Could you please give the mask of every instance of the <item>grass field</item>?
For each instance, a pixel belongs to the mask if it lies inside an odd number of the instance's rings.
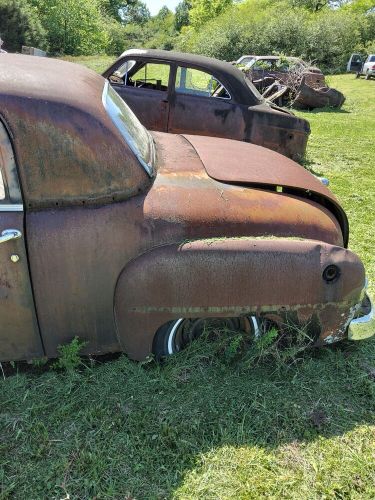
[[[211,344],[202,339],[164,365],[132,363],[124,356],[110,362],[89,364],[78,371],[65,374],[36,366],[31,373],[10,374],[0,382],[0,479],[2,499],[137,499],[166,498],[189,499],[255,499],[259,498],[332,499],[375,499],[375,340],[370,340],[357,344],[343,344],[333,349],[322,349],[297,360],[292,365],[244,363],[242,358],[231,358],[219,342]],[[347,75],[332,77],[330,83],[345,93],[347,100],[341,111],[326,110],[299,114],[308,118],[312,127],[307,163],[316,171],[330,178],[332,187],[347,211],[352,229],[350,245],[364,260],[369,275],[375,279],[375,177],[374,173],[375,81],[357,80]],[[96,70],[104,69],[96,60]]]

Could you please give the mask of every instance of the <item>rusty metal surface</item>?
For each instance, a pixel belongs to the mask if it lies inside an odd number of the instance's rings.
[[[150,353],[154,334],[158,327],[171,319],[209,317],[233,317],[246,314],[263,315],[272,314],[293,315],[295,324],[300,327],[310,328],[310,333],[315,334],[317,342],[324,342],[325,338],[333,336],[337,339],[344,336],[348,323],[352,319],[365,282],[364,268],[359,258],[348,250],[318,242],[258,239],[238,239],[197,241],[157,248],[131,262],[124,270],[117,285],[115,301],[116,320],[119,327],[119,340],[123,349],[134,359],[142,359]],[[338,265],[341,273],[337,282],[327,283],[322,278],[325,268],[332,264]]]
[[[117,83],[111,83],[114,88],[134,111],[142,123],[151,130],[219,137],[254,143],[274,150],[299,161],[304,155],[310,130],[309,124],[306,120],[296,117],[290,112],[264,103],[259,95],[254,94],[254,90],[245,79],[244,74],[231,64],[204,57],[167,51],[141,50],[127,51],[110,67],[103,74],[107,79],[127,60],[135,59],[141,63],[148,62],[166,63],[170,65],[169,90],[164,92],[147,88],[136,88]],[[222,83],[231,95],[231,99],[212,98],[175,92],[175,76],[178,65],[184,65],[210,73]],[[139,71],[136,64],[128,73]]]
[[[219,181],[245,185],[265,187],[269,189],[279,187],[286,188],[286,192],[298,194],[312,200],[320,202],[324,206],[328,207],[340,222],[344,238],[344,247],[348,242],[348,222],[345,214],[332,192],[310,173],[294,162],[284,156],[254,145],[239,144],[233,141],[224,141],[213,138],[208,139],[200,136],[188,136],[183,136],[189,141],[197,152],[207,171],[209,176]]]
[[[123,336],[123,326],[114,322],[113,305],[116,283],[125,266],[145,252],[162,245],[179,243],[187,239],[272,235],[282,237],[297,237],[321,240],[342,246],[342,235],[338,222],[328,210],[309,200],[274,192],[225,184],[210,178],[192,146],[182,137],[168,134],[154,133],[158,149],[159,170],[150,192],[132,198],[126,201],[98,207],[73,207],[28,212],[27,219],[30,265],[35,287],[35,294],[43,339],[47,355],[54,356],[58,345],[70,341],[75,334],[89,341],[87,352],[100,353],[122,349],[116,338]],[[237,289],[229,274],[226,287]],[[169,287],[167,275],[159,287]]]
[[[234,143],[208,138],[199,139],[153,132],[157,150],[157,175],[153,180],[148,179],[105,114],[101,102],[102,78],[81,67],[41,59],[39,67],[29,66],[22,56],[13,56],[14,67],[4,69],[10,81],[0,72],[0,110],[12,134],[26,205],[25,221],[28,256],[41,337],[47,356],[56,356],[58,345],[68,342],[75,336],[88,341],[86,353],[104,353],[125,348],[132,357],[139,359],[149,353],[153,335],[162,322],[185,310],[189,315],[207,313],[223,316],[242,311],[278,310],[287,300],[297,320],[305,324],[313,314],[313,324],[320,324],[320,340],[335,334],[342,336],[364,281],[362,264],[354,254],[342,248],[346,235],[338,216],[324,200],[331,200],[327,191],[318,192],[317,185],[292,163],[282,164],[278,180],[287,186],[282,193],[267,183],[266,165],[280,162],[279,155],[262,149],[257,160],[265,166],[264,178],[258,163],[249,160],[255,150],[251,145],[238,143],[238,155]],[[15,321],[14,337],[6,340],[13,358],[40,351],[40,345]],[[323,266],[333,263],[340,267],[341,278],[329,288],[321,283]],[[215,178],[204,148],[210,148],[213,140],[216,146]],[[8,324],[13,325],[5,300],[0,306]],[[48,71],[58,71],[45,86],[41,82]],[[291,191],[291,169],[300,191]],[[16,302],[32,310],[25,297],[19,296]],[[321,196],[315,199],[306,197],[306,188]],[[27,277],[27,266],[22,275],[11,279],[16,283]],[[257,183],[249,183],[250,170],[256,174]],[[26,315],[21,306],[19,318],[26,322]],[[183,241],[209,239],[205,242],[196,241],[181,246]],[[15,81],[22,67],[24,80]],[[227,178],[227,169],[234,169],[231,180]],[[202,160],[195,149],[202,148]],[[276,284],[270,288],[270,275]],[[35,326],[35,316],[29,320]]]
[[[245,80],[244,74],[230,63],[213,58],[187,53],[181,53],[173,51],[146,49],[132,49],[126,51],[108,68],[103,73],[103,77],[108,78],[126,59],[146,60],[158,62],[170,62],[173,66],[184,65],[210,72],[216,76],[223,85],[236,94],[238,103],[244,104],[249,106],[257,104],[261,102],[261,97],[250,82],[250,92],[248,85]]]
[[[121,85],[112,84],[112,86],[132,110],[136,113],[137,117],[148,130],[157,130],[163,132],[168,132],[168,122],[170,110],[170,104],[165,94],[165,92],[156,90],[141,88],[132,88]]]
[[[38,325],[35,313],[33,297],[30,282],[26,251],[23,237],[16,240],[13,240],[0,244],[0,361],[27,359],[43,356],[43,349],[40,338]],[[0,233],[7,229],[19,229],[23,234],[23,212],[8,212],[0,211]],[[11,260],[11,255],[17,255],[20,260],[14,264]]]
[[[103,78],[91,71],[74,64],[41,57],[35,65],[35,59],[27,56],[3,54],[0,61],[0,115],[8,126],[12,135],[26,206],[32,208],[104,202],[127,198],[147,188],[150,182],[146,173],[139,167],[139,163],[126,144],[102,105]]]

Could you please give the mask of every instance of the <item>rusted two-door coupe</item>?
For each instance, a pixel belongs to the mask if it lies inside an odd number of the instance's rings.
[[[308,121],[295,116],[290,112],[264,100],[244,73],[228,63],[211,58],[189,54],[157,50],[127,50],[102,74],[131,108],[146,128],[156,131],[212,136],[245,141],[266,147],[299,161],[304,155],[310,129]]]
[[[77,336],[87,341],[86,352],[94,354],[124,350],[131,358],[142,359],[153,352],[158,356],[174,353],[201,332],[206,318],[215,318],[231,328],[244,329],[256,337],[272,324],[281,329],[290,322],[306,329],[318,345],[347,337],[369,335],[369,309],[353,320],[363,299],[365,280],[364,268],[358,257],[347,249],[348,226],[345,214],[330,191],[299,165],[274,151],[241,142],[197,136],[149,133],[117,94],[102,77],[77,65],[46,59],[37,62],[28,56],[2,55],[0,65],[0,360],[29,359],[42,356],[55,357],[59,346]]]

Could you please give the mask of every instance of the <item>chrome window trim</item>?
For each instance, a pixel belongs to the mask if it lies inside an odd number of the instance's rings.
[[[0,212],[23,212],[24,210],[24,208],[22,204],[0,204]]]
[[[112,113],[109,105],[108,104],[107,97],[109,85],[107,80],[104,85],[102,96],[102,103],[110,118],[116,127],[126,143],[134,154],[141,165],[149,176],[152,177],[154,176],[154,169],[153,165],[155,161],[155,156],[154,147],[151,136],[145,127],[141,124],[140,124],[146,131],[148,138],[150,142],[151,154],[151,159],[149,164],[142,157],[138,148],[129,132],[127,131],[122,122],[118,120],[117,116]],[[115,105],[112,100],[110,105]],[[129,107],[130,112],[134,114]]]

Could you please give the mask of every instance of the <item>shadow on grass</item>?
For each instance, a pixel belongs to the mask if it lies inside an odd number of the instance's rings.
[[[335,114],[349,114],[352,112],[345,109],[326,106],[326,107],[310,109],[311,110],[302,110],[312,114],[328,113]]]
[[[314,175],[318,177],[324,177],[324,173],[321,171],[316,170],[316,164],[305,156],[300,162],[303,167],[307,170]]]
[[[0,442],[2,451],[1,478],[4,491],[13,498],[38,497],[54,497],[68,492],[73,498],[122,498],[126,495],[145,498],[169,498],[186,476],[197,464],[198,457],[212,450],[228,446],[236,447],[250,446],[265,450],[271,450],[288,443],[305,443],[324,437],[340,435],[364,423],[374,423],[374,387],[372,362],[375,351],[375,343],[370,341],[357,345],[342,345],[335,349],[321,349],[310,353],[290,366],[248,365],[240,360],[229,363],[224,354],[212,348],[212,344],[196,341],[188,349],[162,365],[133,363],[123,356],[116,360],[68,374],[46,371],[40,374],[18,374],[1,382]]]

